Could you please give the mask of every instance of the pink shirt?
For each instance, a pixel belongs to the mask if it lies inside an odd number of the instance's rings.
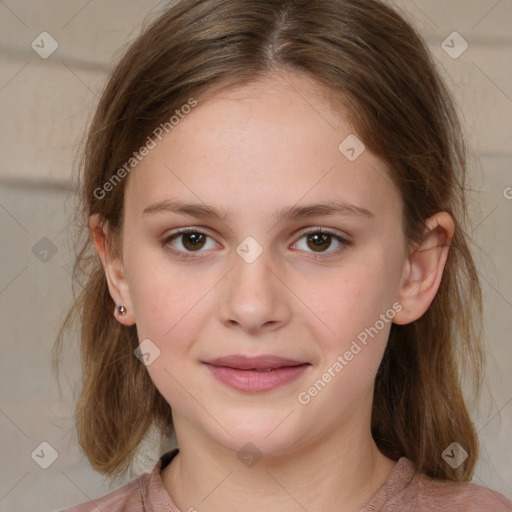
[[[400,457],[386,481],[372,498],[358,512],[457,512],[512,512],[512,502],[500,493],[475,484],[462,482],[448,482],[432,479],[423,474],[419,474],[410,482],[414,472],[414,464],[405,457]],[[160,471],[167,466],[179,450],[175,449],[163,454],[152,471],[144,474],[120,488],[96,500],[62,510],[61,512],[181,512],[173,502],[163,486]]]

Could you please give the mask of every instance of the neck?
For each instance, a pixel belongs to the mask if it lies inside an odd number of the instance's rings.
[[[396,463],[379,452],[369,432],[367,436],[356,435],[346,436],[344,431],[335,432],[303,447],[288,450],[286,454],[277,456],[265,453],[259,460],[247,458],[241,461],[236,452],[196,434],[189,424],[183,443],[178,435],[180,422],[174,421],[181,451],[162,472],[163,483],[172,499],[182,512],[232,510],[277,512],[285,510],[291,512],[334,510],[341,512],[356,512],[373,496],[386,480]],[[351,428],[348,432],[358,432]]]

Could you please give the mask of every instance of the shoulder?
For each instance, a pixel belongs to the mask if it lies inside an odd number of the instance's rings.
[[[434,510],[444,510],[448,509],[469,512],[482,512],[486,511],[499,512],[512,512],[512,502],[503,495],[498,492],[477,484],[464,482],[448,482],[429,479],[424,485],[419,497],[425,502],[429,502]]]
[[[146,474],[126,484],[118,489],[107,494],[102,497],[58,511],[61,512],[100,512],[104,511],[115,512],[144,512],[142,499],[141,486],[145,478]]]
[[[403,510],[413,510],[429,512],[453,511],[468,512],[512,512],[512,501],[498,492],[477,484],[465,482],[456,482],[433,479],[423,474],[418,474],[414,479],[396,498],[394,511]]]
[[[149,509],[153,510],[155,504],[160,504],[158,510],[163,510],[176,511],[177,509],[166,492],[162,484],[161,477],[161,470],[168,465],[177,454],[179,450],[176,448],[165,453],[159,458],[152,471],[145,473],[116,490],[96,499],[58,511],[60,512],[144,512]]]

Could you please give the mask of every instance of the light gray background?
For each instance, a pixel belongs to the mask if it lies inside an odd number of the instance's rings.
[[[71,217],[73,195],[69,180],[76,166],[76,151],[115,51],[135,35],[145,15],[165,5],[148,0],[72,0],[66,1],[0,0],[0,108],[2,121],[0,129],[0,229],[2,235],[0,277],[0,428],[1,434],[0,511],[31,511],[54,510],[104,494],[109,489],[100,476],[92,471],[77,446],[72,415],[74,396],[71,386],[78,362],[70,357],[68,380],[63,382],[62,397],[50,367],[50,352],[59,324],[71,299],[71,251],[64,231]],[[422,31],[459,102],[474,152],[472,160],[474,196],[473,211],[476,256],[484,291],[489,383],[493,398],[485,390],[483,407],[474,413],[482,445],[482,455],[473,481],[494,488],[512,499],[512,357],[510,333],[512,329],[512,241],[512,199],[505,198],[507,187],[512,187],[512,33],[512,0],[398,0],[398,4]],[[42,31],[49,32],[60,46],[48,59],[42,59],[30,45]],[[455,30],[470,44],[468,50],[455,60],[442,49],[442,41]],[[43,442],[49,442],[59,456],[47,470],[39,467],[30,455]],[[46,263],[37,258],[31,248],[43,237],[50,239],[58,251]],[[151,467],[163,447],[153,442],[134,468],[135,472]]]

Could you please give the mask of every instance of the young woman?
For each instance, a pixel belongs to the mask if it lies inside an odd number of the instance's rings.
[[[481,313],[480,289],[466,234],[465,149],[453,104],[419,36],[393,9],[376,0],[184,0],[172,5],[138,37],[115,67],[98,106],[85,149],[80,185],[85,241],[77,260],[76,273],[87,276],[84,288],[64,327],[70,327],[75,312],[80,322],[83,384],[76,412],[79,442],[94,468],[112,477],[125,472],[152,424],[166,436],[175,433],[178,448],[164,454],[152,470],[104,497],[66,511],[311,511],[512,511],[512,502],[500,494],[470,482],[478,456],[478,439],[463,395],[463,368],[477,390],[482,374],[482,348],[476,321]]]

